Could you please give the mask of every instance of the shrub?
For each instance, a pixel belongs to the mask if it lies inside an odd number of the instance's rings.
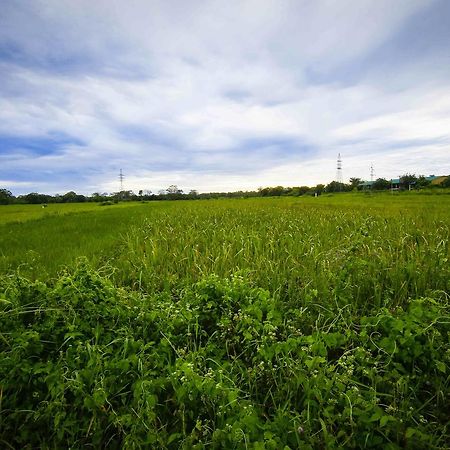
[[[450,312],[447,300],[436,297],[413,300],[404,308],[386,309],[359,319],[352,317],[346,308],[330,312],[312,302],[309,307],[300,308],[274,300],[270,293],[253,285],[244,272],[227,279],[211,276],[181,290],[151,295],[132,292],[117,287],[81,262],[74,272],[64,274],[54,283],[31,282],[18,276],[2,279],[0,305],[2,413],[1,440],[15,447],[46,448],[76,448],[88,446],[115,448],[266,448],[408,448],[443,447],[449,443],[449,424]]]

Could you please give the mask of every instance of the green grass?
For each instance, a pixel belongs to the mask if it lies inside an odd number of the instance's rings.
[[[39,205],[10,205],[0,207],[0,271],[4,273],[20,268],[21,272],[29,276],[44,279],[55,276],[61,267],[73,264],[78,257],[87,256],[94,265],[103,264],[117,251],[123,233],[136,223],[140,223],[152,208],[159,208],[159,203],[150,204],[138,203],[125,203],[109,206],[88,203],[78,204],[62,204],[50,205],[44,209]]]
[[[0,269],[5,274],[20,267],[21,274],[40,279],[54,278],[61,267],[73,265],[78,256],[86,256],[95,267],[109,265],[118,284],[153,292],[193,283],[212,273],[227,277],[237,271],[246,269],[257,284],[273,292],[276,297],[295,300],[309,298],[313,291],[326,302],[347,298],[357,308],[361,306],[380,306],[387,303],[400,304],[410,296],[426,295],[429,290],[446,290],[448,286],[446,263],[448,255],[450,196],[380,195],[349,194],[319,197],[162,202],[102,207],[95,205],[78,205],[78,214],[74,205],[59,205],[47,216],[35,217],[36,208],[30,206],[28,220],[0,225]],[[24,207],[2,207],[10,218],[23,213]]]
[[[122,249],[114,259],[114,265],[120,269],[117,276],[120,283],[150,290],[161,290],[183,282],[191,283],[211,273],[226,277],[239,270],[247,269],[256,283],[284,299],[307,298],[312,290],[317,290],[324,300],[347,297],[355,306],[371,304],[379,306],[386,301],[401,302],[409,296],[424,295],[429,289],[447,289],[448,281],[445,259],[448,255],[449,228],[446,224],[449,208],[441,202],[418,202],[410,200],[414,207],[403,204],[399,198],[388,204],[386,198],[377,198],[369,205],[369,198],[337,196],[318,199],[300,199],[246,200],[179,204],[178,208],[166,213],[161,210],[127,232]]]
[[[45,208],[41,205],[26,204],[1,206],[0,209],[0,225],[11,223],[20,223],[38,219],[45,219],[53,217],[58,217],[62,215],[78,213],[89,211],[98,211],[99,207],[99,203],[66,203],[62,204],[48,204]],[[125,203],[119,205],[121,207],[125,207],[129,205]],[[113,205],[117,207],[118,205]]]
[[[0,271],[0,399],[0,436],[15,447],[46,448],[74,447],[145,448],[450,448],[450,298],[450,195],[399,194],[347,194],[313,197],[155,202],[100,207],[96,205],[56,205],[52,215],[32,207],[0,207]],[[82,255],[87,262],[75,262]]]

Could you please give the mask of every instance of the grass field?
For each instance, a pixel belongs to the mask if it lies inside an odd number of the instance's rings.
[[[56,448],[86,446],[120,448],[450,448],[450,317],[449,286],[450,195],[403,194],[348,194],[293,198],[266,198],[130,203],[101,207],[95,204],[0,206],[1,336],[0,435],[5,445]]]

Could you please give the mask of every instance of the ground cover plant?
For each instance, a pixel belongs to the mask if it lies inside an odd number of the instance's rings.
[[[343,195],[318,198],[294,198],[169,202],[100,209],[15,223],[5,227],[15,236],[13,259],[4,248],[0,293],[0,433],[2,446],[16,448],[79,448],[88,446],[111,448],[445,448],[450,446],[450,405],[449,201],[448,196]],[[60,245],[82,226],[85,241],[75,238],[67,256],[54,252],[56,262],[48,263],[49,242],[42,246],[37,238],[21,239],[30,229],[46,230],[61,230]],[[20,250],[36,252],[33,264],[20,259]],[[104,253],[102,259],[88,252],[88,247]],[[75,256],[85,255],[89,258],[73,263]]]

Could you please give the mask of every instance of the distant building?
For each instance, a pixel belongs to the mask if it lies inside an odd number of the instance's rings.
[[[429,184],[434,185],[439,185],[448,177],[444,176],[439,176],[431,175],[425,178],[432,183]]]
[[[391,183],[390,188],[392,190],[399,190],[400,188],[400,178],[395,178],[397,179],[391,179],[390,182]]]
[[[368,190],[372,189],[372,187],[375,182],[375,181],[371,180],[373,181],[361,181],[358,186],[358,189],[363,190]]]
[[[424,178],[432,185],[439,186],[448,176],[440,176],[430,175]],[[360,190],[371,190],[376,181],[375,179],[370,181],[363,181],[359,183],[358,188]],[[388,180],[390,183],[390,190],[400,190],[400,178],[396,178],[394,179]]]

